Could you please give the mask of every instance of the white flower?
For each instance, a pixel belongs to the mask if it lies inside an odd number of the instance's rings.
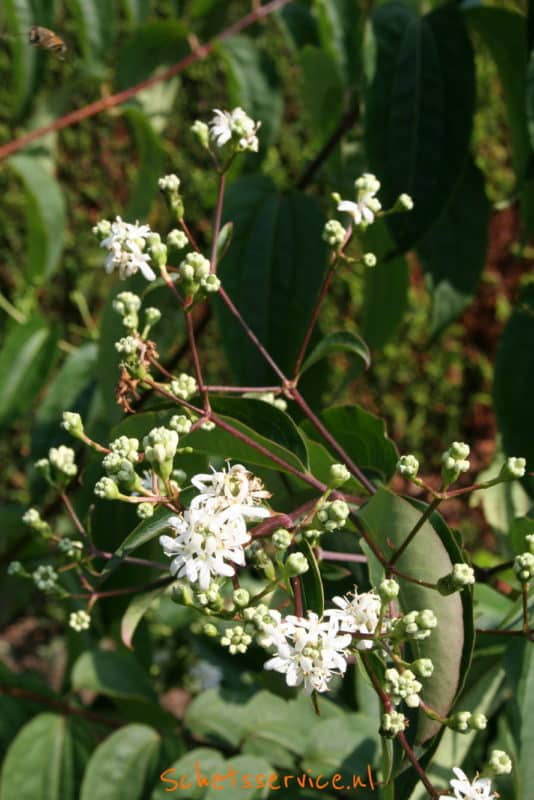
[[[212,501],[199,506],[189,508],[180,515],[169,518],[168,523],[177,533],[176,539],[163,534],[159,540],[166,556],[173,557],[170,568],[171,573],[179,578],[185,577],[192,583],[198,583],[200,590],[208,589],[213,576],[221,576],[230,577],[235,574],[234,565],[244,566],[245,562],[244,547],[250,540],[245,521],[236,508],[221,512]]]
[[[102,240],[100,246],[108,249],[108,257],[105,264],[106,271],[111,272],[117,267],[121,278],[126,278],[140,271],[147,280],[155,280],[156,275],[149,264],[150,256],[144,252],[147,237],[152,233],[148,225],[126,223],[118,215],[111,225],[109,235]]]
[[[452,769],[457,778],[450,781],[450,785],[454,792],[454,796],[449,795],[443,798],[443,800],[491,800],[499,795],[495,793],[491,792],[491,779],[487,778],[479,778],[475,776],[474,780],[470,782],[464,772],[456,766]]]
[[[324,614],[338,620],[340,628],[344,631],[351,633],[373,634],[376,630],[378,624],[381,605],[380,597],[374,592],[369,592],[358,595],[356,587],[354,593],[348,596],[339,596],[333,597],[332,602],[339,608],[327,610]],[[374,642],[370,639],[363,639],[358,641],[356,645],[357,649],[370,649]]]
[[[81,611],[71,613],[69,619],[69,626],[77,632],[82,632],[80,631],[86,630],[90,627],[91,619],[90,615],[85,611],[81,610]]]
[[[257,134],[261,123],[253,121],[242,108],[238,107],[229,112],[214,109],[214,115],[209,124],[209,134],[212,141],[218,148],[222,147],[233,139],[237,142],[237,148],[241,151],[246,151],[257,152],[259,144]]]
[[[225,470],[204,474],[197,474],[191,480],[192,485],[199,490],[200,494],[191,501],[191,508],[201,507],[209,499],[215,499],[221,510],[231,507],[246,519],[259,519],[269,517],[271,512],[260,505],[262,501],[270,497],[270,493],[264,489],[263,483],[241,464],[237,464]]]
[[[342,200],[338,203],[337,210],[347,212],[352,218],[355,225],[368,225],[373,223],[376,214],[381,208],[381,203],[375,196],[380,188],[380,183],[375,176],[369,173],[365,173],[355,181],[356,195],[356,202]]]
[[[303,683],[305,691],[309,694],[313,691],[324,692],[328,690],[328,682],[334,674],[344,674],[347,667],[346,650],[351,644],[351,634],[340,634],[338,620],[334,617],[322,621],[314,612],[308,611],[308,618],[289,615],[281,621],[278,632],[283,635],[283,641],[279,635],[273,640],[277,650],[276,655],[265,663],[264,668],[285,674],[288,686],[297,686]]]

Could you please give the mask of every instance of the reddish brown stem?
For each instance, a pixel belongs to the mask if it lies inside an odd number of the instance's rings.
[[[209,394],[205,386],[200,361],[196,344],[195,334],[191,312],[186,310],[185,314],[188,338],[193,359],[196,378],[201,396],[202,396],[204,412],[208,414],[210,410]]]
[[[188,67],[198,61],[204,59],[213,52],[218,43],[239,33],[259,20],[267,16],[276,10],[288,4],[292,0],[272,0],[263,6],[259,6],[228,27],[208,43],[204,45],[198,45],[195,50],[164,71],[127,89],[112,95],[107,96],[56,119],[53,123],[38,128],[0,147],[0,160],[20,150],[32,142],[50,133],[79,123],[85,119],[124,103],[145,89],[158,83],[165,81],[182,72]]]
[[[269,392],[278,393],[281,391],[281,386],[240,386],[218,385],[207,385],[206,389],[211,392],[242,393],[265,393]]]
[[[302,364],[308,348],[312,334],[318,319],[322,304],[328,292],[335,270],[336,263],[334,259],[328,270],[318,297],[302,343],[295,363],[294,374],[294,380],[298,379]]]

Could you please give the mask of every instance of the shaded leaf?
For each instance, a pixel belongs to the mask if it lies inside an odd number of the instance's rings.
[[[343,352],[356,356],[368,369],[371,362],[371,357],[365,341],[358,336],[348,331],[343,331],[330,334],[325,337],[314,347],[305,360],[301,370],[301,374],[314,364],[331,354]]]
[[[118,89],[123,89],[136,84],[151,76],[157,68],[175,63],[188,54],[189,50],[186,39],[187,33],[185,25],[178,21],[168,19],[164,20],[154,20],[139,26],[122,42],[119,50],[115,75]]]
[[[44,169],[36,158],[28,155],[17,155],[9,158],[9,164],[18,174],[23,181],[26,189],[27,199],[25,208],[27,231],[26,261],[24,266],[25,274],[30,282],[40,285],[46,282],[59,267],[63,248],[66,223],[66,212],[64,196],[60,187],[54,176]]]
[[[46,381],[57,356],[58,331],[48,327],[44,320],[34,316],[31,321],[11,327],[4,341],[0,356],[0,382],[2,386],[0,397],[0,427],[4,427],[27,411],[33,404]]]
[[[124,109],[124,115],[130,124],[135,136],[138,160],[138,167],[136,171],[135,183],[131,191],[125,214],[126,218],[138,219],[146,217],[158,192],[158,179],[164,172],[164,152],[161,139],[154,130],[149,120],[144,112],[134,107]]]
[[[150,680],[148,676],[132,653],[96,650],[91,652],[85,652],[77,660],[73,668],[71,679],[72,687],[77,690],[88,689],[113,698],[138,700],[155,703],[157,699]]]
[[[157,598],[166,590],[166,586],[161,586],[151,591],[138,594],[131,600],[126,611],[121,620],[121,638],[125,646],[132,649],[132,641],[136,630],[141,620]]]
[[[319,147],[326,142],[337,126],[343,111],[343,88],[336,63],[325,51],[317,47],[307,46],[300,51],[299,60],[301,71],[301,97],[308,120],[308,125],[312,142]]]

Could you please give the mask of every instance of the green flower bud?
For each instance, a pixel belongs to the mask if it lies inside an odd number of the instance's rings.
[[[110,448],[113,453],[118,454],[121,458],[129,460],[132,464],[136,464],[139,460],[139,455],[138,451],[139,447],[139,440],[136,438],[131,438],[124,435],[114,440],[110,443]]]
[[[63,412],[61,427],[76,438],[83,438],[84,430],[82,419],[79,413],[66,411],[67,412]]]
[[[184,435],[190,432],[192,426],[192,422],[187,416],[183,415],[174,415],[170,420],[168,424],[171,429],[176,431],[179,434]]]
[[[417,621],[420,628],[429,630],[435,628],[437,625],[437,619],[433,611],[429,609],[426,609],[419,612],[417,616]]]
[[[524,477],[526,469],[526,462],[525,458],[519,457],[509,457],[506,461],[502,468],[499,476],[501,480],[512,480]]]
[[[36,586],[42,591],[48,592],[52,591],[56,588],[59,577],[56,571],[50,565],[40,565],[32,574],[32,578]]]
[[[83,555],[83,543],[78,540],[72,540],[67,537],[63,537],[58,543],[58,550],[66,556],[66,557],[77,561],[81,559]]]
[[[205,623],[202,627],[202,633],[206,636],[210,638],[214,638],[218,636],[218,631],[216,626],[212,623]]]
[[[74,631],[79,632],[89,629],[91,621],[90,615],[84,610],[79,611],[71,613],[69,619],[69,625]]]
[[[102,477],[95,485],[94,492],[100,499],[115,500],[120,498],[120,492],[118,487],[114,480],[109,477]]]
[[[194,599],[193,592],[189,584],[181,583],[175,583],[172,587],[171,594],[171,598],[174,603],[190,607],[194,605]]]
[[[167,237],[167,246],[170,251],[180,251],[184,249],[188,244],[188,239],[185,233],[181,230],[177,229],[172,229],[169,233]]]
[[[534,555],[530,552],[525,552],[515,557],[513,567],[516,576],[521,583],[528,583],[534,576]]]
[[[157,308],[153,307],[149,307],[145,309],[145,321],[146,325],[151,327],[157,323],[161,318],[161,311]]]
[[[396,468],[397,472],[405,478],[412,481],[417,475],[419,470],[419,461],[415,456],[408,454],[400,457],[397,463]]]
[[[294,577],[303,574],[309,570],[309,564],[303,553],[291,553],[288,557],[285,563],[285,570],[288,577]]]
[[[38,510],[34,508],[29,508],[24,514],[22,518],[23,523],[38,533],[46,538],[51,534],[51,529],[48,523],[42,519]]]
[[[474,712],[471,716],[468,722],[469,728],[473,730],[484,730],[487,726],[487,717],[483,714],[479,712]]]
[[[467,732],[470,728],[470,723],[472,715],[471,712],[465,711],[460,711],[451,716],[447,721],[448,726],[453,730],[458,732],[463,733]]]
[[[286,550],[290,545],[292,541],[292,537],[291,533],[287,530],[283,528],[279,528],[273,533],[272,540],[274,546],[277,550],[282,552]]]
[[[395,206],[396,209],[400,210],[411,211],[414,207],[414,202],[410,195],[406,194],[407,193],[402,193],[397,199]]]
[[[195,379],[185,373],[181,373],[176,380],[173,380],[170,385],[170,389],[173,394],[182,399],[187,400],[191,398],[198,390],[198,385]]]
[[[137,516],[142,519],[147,519],[151,518],[154,514],[154,503],[144,502],[137,505]]]
[[[247,590],[243,588],[235,589],[232,596],[235,605],[240,608],[244,608],[248,606],[250,602],[250,594]]]
[[[208,293],[216,293],[220,290],[221,282],[219,278],[214,274],[210,274],[205,278],[200,279],[200,286]]]
[[[466,564],[462,563],[453,564],[453,569],[451,573],[439,579],[437,585],[439,592],[443,595],[449,595],[466,587],[475,583],[475,574],[473,568]]]
[[[428,658],[420,658],[415,661],[410,665],[413,671],[419,676],[424,678],[428,678],[432,676],[434,670],[434,666],[432,660]]]
[[[532,534],[528,534],[526,537],[526,544],[528,545],[530,553],[534,554],[534,533]]]
[[[108,220],[100,220],[92,229],[92,233],[101,241],[109,236],[111,232],[111,222]]]
[[[461,442],[453,442],[449,449],[442,454],[442,478],[444,486],[448,486],[458,479],[459,475],[469,470],[470,464],[468,458],[470,452],[470,448],[468,444]]]
[[[24,566],[18,561],[12,561],[8,566],[7,571],[8,576],[21,576],[25,574]]]
[[[488,764],[489,769],[494,776],[506,774],[510,774],[512,770],[512,762],[507,753],[501,750],[492,750]]]
[[[377,259],[375,254],[369,252],[362,255],[362,261],[364,265],[369,268],[375,267],[377,263]]]
[[[203,148],[209,149],[209,129],[207,124],[199,120],[196,120],[191,127],[192,132],[199,142]]]
[[[343,485],[349,480],[351,476],[349,471],[344,464],[333,464],[330,468],[330,485],[336,488]]]
[[[75,453],[73,449],[62,445],[56,448],[50,448],[48,458],[52,471],[53,478],[63,484],[76,475],[78,471],[75,461]]]
[[[238,625],[233,628],[227,629],[224,635],[221,637],[220,642],[223,647],[228,647],[230,654],[234,655],[239,654],[244,654],[247,650],[252,641],[252,637],[244,631],[243,627]]]
[[[145,458],[151,465],[154,470],[163,480],[167,480],[170,476],[172,471],[173,461],[176,454],[179,438],[176,431],[162,427],[158,427],[151,430],[143,439],[143,443]]]
[[[343,244],[346,235],[346,231],[342,224],[337,219],[332,219],[327,221],[323,230],[322,238],[329,246],[337,249]]]
[[[350,513],[349,507],[345,501],[339,500],[324,503],[317,513],[316,518],[322,525],[326,531],[331,531],[344,526]]]
[[[391,712],[383,714],[380,729],[380,735],[386,738],[394,738],[399,733],[403,732],[406,726],[407,722],[405,715],[400,712],[393,710]]]
[[[384,579],[379,585],[377,590],[380,597],[383,602],[389,602],[397,598],[399,593],[400,587],[397,581],[393,579]]]

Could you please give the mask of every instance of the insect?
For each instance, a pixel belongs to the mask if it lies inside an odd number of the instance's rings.
[[[51,52],[59,58],[63,60],[67,51],[67,46],[63,39],[53,31],[47,28],[39,26],[32,26],[28,32],[28,42],[34,46]]]

